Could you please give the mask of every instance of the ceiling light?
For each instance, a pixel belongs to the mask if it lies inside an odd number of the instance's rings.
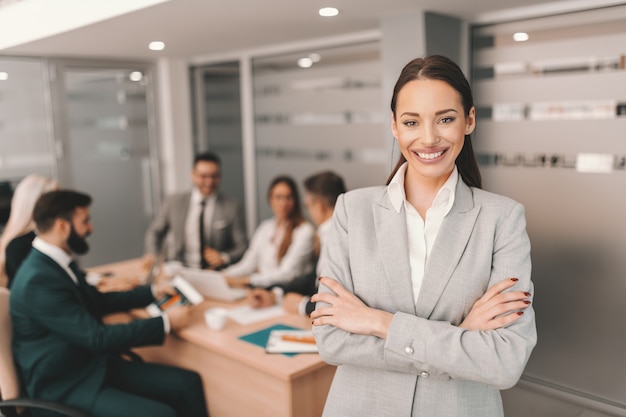
[[[151,41],[149,45],[149,49],[155,51],[159,51],[164,49],[165,47],[165,43],[161,41]]]
[[[297,63],[299,67],[304,68],[308,68],[312,66],[313,64],[313,60],[312,62],[311,58],[305,57],[307,58],[300,58]]]
[[[8,80],[8,73],[6,72],[0,72],[0,81]]]
[[[311,53],[309,56],[309,57],[313,63],[317,63],[320,62],[321,58],[321,55],[316,53]]]
[[[523,32],[518,32],[513,35],[513,37],[514,41],[519,42],[523,42],[529,40],[529,36],[527,33]]]
[[[141,81],[143,77],[143,74],[139,71],[134,71],[129,74],[129,79],[136,82]]]
[[[331,7],[326,7],[319,9],[319,15],[325,17],[331,17],[336,16],[339,14],[339,10],[337,8]]]

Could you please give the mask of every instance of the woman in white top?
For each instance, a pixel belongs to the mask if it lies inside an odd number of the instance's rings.
[[[228,281],[231,286],[267,286],[279,283],[286,283],[312,269],[314,260],[314,251],[315,231],[311,224],[306,221],[302,214],[299,195],[295,181],[290,176],[278,176],[272,182],[268,191],[268,200],[274,216],[264,221],[257,227],[249,247],[241,260],[223,271]]]

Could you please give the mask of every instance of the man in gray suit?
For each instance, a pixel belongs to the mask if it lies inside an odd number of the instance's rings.
[[[145,240],[146,251],[148,260],[153,260],[156,253],[166,249],[167,259],[180,261],[187,266],[198,268],[220,269],[239,260],[247,248],[247,241],[243,213],[240,203],[221,194],[218,190],[221,179],[221,161],[215,153],[207,152],[195,156],[191,177],[194,187],[191,191],[172,195],[165,200],[161,209],[148,229]]]

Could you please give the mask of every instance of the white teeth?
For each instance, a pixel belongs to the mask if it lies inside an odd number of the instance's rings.
[[[416,152],[419,157],[423,159],[427,159],[428,160],[437,158],[443,154],[443,151],[438,151],[440,152],[430,153],[424,153]]]

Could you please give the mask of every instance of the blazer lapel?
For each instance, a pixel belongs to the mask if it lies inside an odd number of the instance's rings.
[[[176,223],[173,226],[173,230],[175,237],[176,253],[181,255],[184,250],[185,236],[185,225],[188,215],[190,204],[191,197],[191,193],[186,193],[181,196],[179,201],[176,205],[176,210],[179,214],[174,217]]]
[[[378,203],[374,203],[373,210],[375,229],[376,236],[386,278],[399,311],[415,314],[415,307],[408,251],[408,240],[406,232],[407,228],[404,207],[398,214],[391,204],[386,190]]]
[[[77,284],[73,281],[69,274],[55,261],[47,255],[43,253],[36,249],[32,249],[36,252],[36,256],[40,256],[50,267],[57,271],[58,275],[62,278],[67,286],[82,300],[82,296]]]
[[[427,262],[426,269],[416,307],[417,316],[428,318],[431,314],[457,265],[471,236],[480,208],[474,206],[472,190],[459,178],[457,186],[454,205],[444,219],[433,247],[430,257]]]

